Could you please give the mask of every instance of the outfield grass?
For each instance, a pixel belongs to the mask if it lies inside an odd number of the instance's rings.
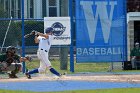
[[[74,65],[75,73],[84,72],[107,72],[109,68],[109,63],[74,63]],[[64,72],[71,73],[70,70],[70,65],[68,61],[68,69],[66,70],[60,70],[60,61],[57,59],[52,59],[54,60],[50,60],[52,64],[52,66],[58,70],[59,71]],[[26,64],[28,69],[30,70],[31,69],[38,68],[39,66],[39,60],[33,60],[33,62],[27,62]]]
[[[137,91],[140,91],[140,88],[121,88],[117,89],[105,89],[91,90],[84,90],[70,91],[56,92],[37,92],[23,91],[18,91],[4,90],[0,90],[0,93],[140,93]]]
[[[81,73],[81,72],[85,73],[88,72],[108,72],[110,64],[111,63],[76,63],[75,61],[74,66],[74,71],[75,69],[74,73]],[[50,60],[51,62],[53,67],[55,68],[60,72],[66,72],[72,74],[74,74],[71,72],[70,71],[70,67],[69,69],[70,65],[68,61],[68,69],[66,70],[60,70],[60,60],[58,59],[52,59]],[[30,70],[31,69],[38,68],[39,66],[39,60],[33,60],[33,62],[27,62],[26,64],[28,69]],[[114,70],[111,72],[140,72],[140,70],[123,70],[119,69],[121,70]]]

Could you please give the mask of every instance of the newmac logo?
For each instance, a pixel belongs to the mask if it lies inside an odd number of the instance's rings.
[[[104,40],[105,43],[108,43],[109,38],[110,34],[110,31],[112,23],[112,19],[115,5],[117,5],[117,1],[109,1],[111,2],[105,1],[81,1],[80,4],[82,7],[84,14],[87,26],[89,37],[91,43],[94,43],[96,31],[97,24],[99,19],[100,19],[101,26]],[[97,13],[92,12],[94,11],[94,9],[97,9],[95,10],[96,12]],[[94,5],[96,8],[93,8]],[[109,12],[107,11],[110,10]],[[90,22],[89,20],[90,18]]]
[[[54,25],[53,23],[51,27],[53,28],[53,35],[57,36],[61,36],[65,30],[67,28],[65,27],[59,22],[55,22]]]

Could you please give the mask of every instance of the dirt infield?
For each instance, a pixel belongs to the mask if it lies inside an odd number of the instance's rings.
[[[111,75],[99,75],[83,74],[73,74],[71,75],[67,75],[60,78],[59,79],[53,76],[49,76],[41,75],[33,76],[32,79],[28,79],[24,76],[18,78],[12,79],[7,78],[9,77],[0,77],[0,82],[25,82],[36,81],[51,80],[49,81],[60,80],[75,80],[79,81],[77,80],[82,81],[80,80],[85,81],[91,81],[106,82],[123,82],[136,83],[140,83],[140,75],[115,75],[117,74]]]

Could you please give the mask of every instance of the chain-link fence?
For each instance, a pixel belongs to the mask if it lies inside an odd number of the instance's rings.
[[[69,0],[24,0],[24,5],[22,1],[23,0],[0,0],[0,34],[0,45],[3,46],[1,50],[5,51],[5,47],[12,45],[16,47],[17,47],[18,51],[16,52],[22,56],[23,54],[23,42],[25,46],[24,48],[25,52],[25,56],[28,55],[32,56],[35,62],[31,63],[26,63],[26,67],[29,69],[33,69],[34,68],[39,67],[39,61],[36,54],[37,53],[38,45],[34,43],[34,36],[32,36],[23,40],[22,36],[23,36],[22,30],[23,31],[24,31],[24,35],[29,33],[33,30],[35,30],[43,33],[44,31],[44,22],[43,18],[46,17],[54,17],[63,16],[61,17],[69,16]],[[113,64],[111,63],[104,63],[106,62],[98,63],[76,63],[76,49],[75,44],[76,40],[75,23],[74,24],[73,29],[74,33],[73,35],[74,53],[74,66],[75,72],[106,72],[111,70],[114,69],[122,70],[122,63],[117,63],[113,62]],[[56,68],[60,70],[60,69],[68,71],[70,70],[70,47],[69,45],[67,46],[52,46],[50,50],[50,60],[55,67],[56,65]],[[75,13],[74,15],[75,7],[75,0],[71,0],[73,5],[72,9],[74,18],[75,18]],[[9,25],[10,20],[11,20],[11,24]],[[6,36],[6,33],[7,29],[8,31]],[[73,19],[74,22],[77,20]],[[24,18],[21,16],[24,15]],[[24,29],[23,28],[23,23],[24,25]],[[23,7],[24,9],[21,8]]]
[[[0,34],[1,32],[0,41],[1,39],[0,44],[2,48],[1,47],[1,52],[5,51],[5,47],[12,45],[13,46],[17,46],[21,44],[21,23],[16,22],[16,20],[11,20],[11,24],[9,24],[10,22],[10,20],[2,20],[0,21],[1,27]]]

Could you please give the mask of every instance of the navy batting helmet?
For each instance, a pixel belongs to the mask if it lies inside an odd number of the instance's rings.
[[[16,53],[16,48],[13,46],[8,46],[6,49],[6,53],[11,52],[12,53]]]
[[[45,33],[49,33],[53,31],[53,28],[51,27],[47,27],[49,28],[45,29]]]

